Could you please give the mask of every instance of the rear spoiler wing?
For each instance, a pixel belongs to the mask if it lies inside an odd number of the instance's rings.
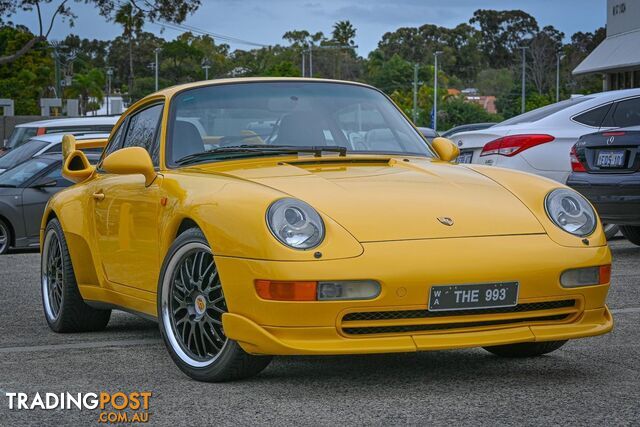
[[[81,150],[95,148],[104,148],[107,144],[108,140],[107,138],[93,139],[89,139],[77,140],[73,135],[67,134],[63,136],[62,143],[62,147],[63,159],[65,159],[72,153],[77,150]]]

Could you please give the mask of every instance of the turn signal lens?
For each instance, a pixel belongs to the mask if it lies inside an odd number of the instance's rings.
[[[553,136],[545,134],[523,134],[521,135],[512,135],[503,137],[487,143],[483,148],[480,156],[495,155],[500,155],[508,157],[511,157],[525,150],[541,144],[547,143],[552,141],[555,139]]]
[[[562,273],[560,280],[562,286],[570,288],[575,287],[599,285],[610,283],[611,269],[611,265],[606,265],[568,270]]]
[[[380,293],[381,288],[378,282],[370,280],[318,282],[312,281],[285,281],[255,280],[255,288],[259,297],[266,300],[283,301],[320,301],[343,300],[366,300],[376,298]]]
[[[315,301],[317,292],[317,282],[313,281],[282,281],[256,280],[255,283],[256,292],[261,298],[267,300],[290,301]]]
[[[318,287],[318,300],[366,300],[376,298],[380,293],[380,284],[374,281],[366,280],[364,281],[348,281],[326,282],[319,282]]]

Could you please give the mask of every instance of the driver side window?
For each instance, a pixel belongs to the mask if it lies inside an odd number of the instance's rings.
[[[147,150],[153,161],[153,165],[157,167],[159,164],[159,138],[156,137],[159,132],[160,121],[163,108],[163,104],[158,104],[147,108],[135,114],[129,118],[127,129],[122,148],[135,147],[141,147]]]

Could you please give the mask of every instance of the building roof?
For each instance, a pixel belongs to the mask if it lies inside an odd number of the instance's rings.
[[[640,44],[640,30],[635,30],[607,37],[599,46],[573,70],[573,75],[580,75],[584,74],[628,69],[635,67],[640,68],[640,49],[637,48]]]

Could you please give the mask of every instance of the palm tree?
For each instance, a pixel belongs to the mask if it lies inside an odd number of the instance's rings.
[[[354,46],[355,44],[354,39],[356,35],[356,30],[348,20],[336,22],[333,27],[332,37],[335,42],[339,45],[344,46]]]
[[[68,97],[79,98],[80,102],[80,114],[85,116],[89,109],[91,98],[94,98],[98,105],[102,100],[104,95],[103,90],[105,82],[105,77],[101,70],[93,68],[86,73],[78,73],[73,76],[72,84],[65,90]]]
[[[131,93],[133,89],[134,74],[133,59],[133,39],[134,35],[138,36],[144,24],[144,13],[141,9],[134,7],[132,3],[130,2],[122,5],[117,11],[115,17],[115,21],[123,26],[123,35],[127,38],[129,46],[129,74],[128,79],[129,93]]]

